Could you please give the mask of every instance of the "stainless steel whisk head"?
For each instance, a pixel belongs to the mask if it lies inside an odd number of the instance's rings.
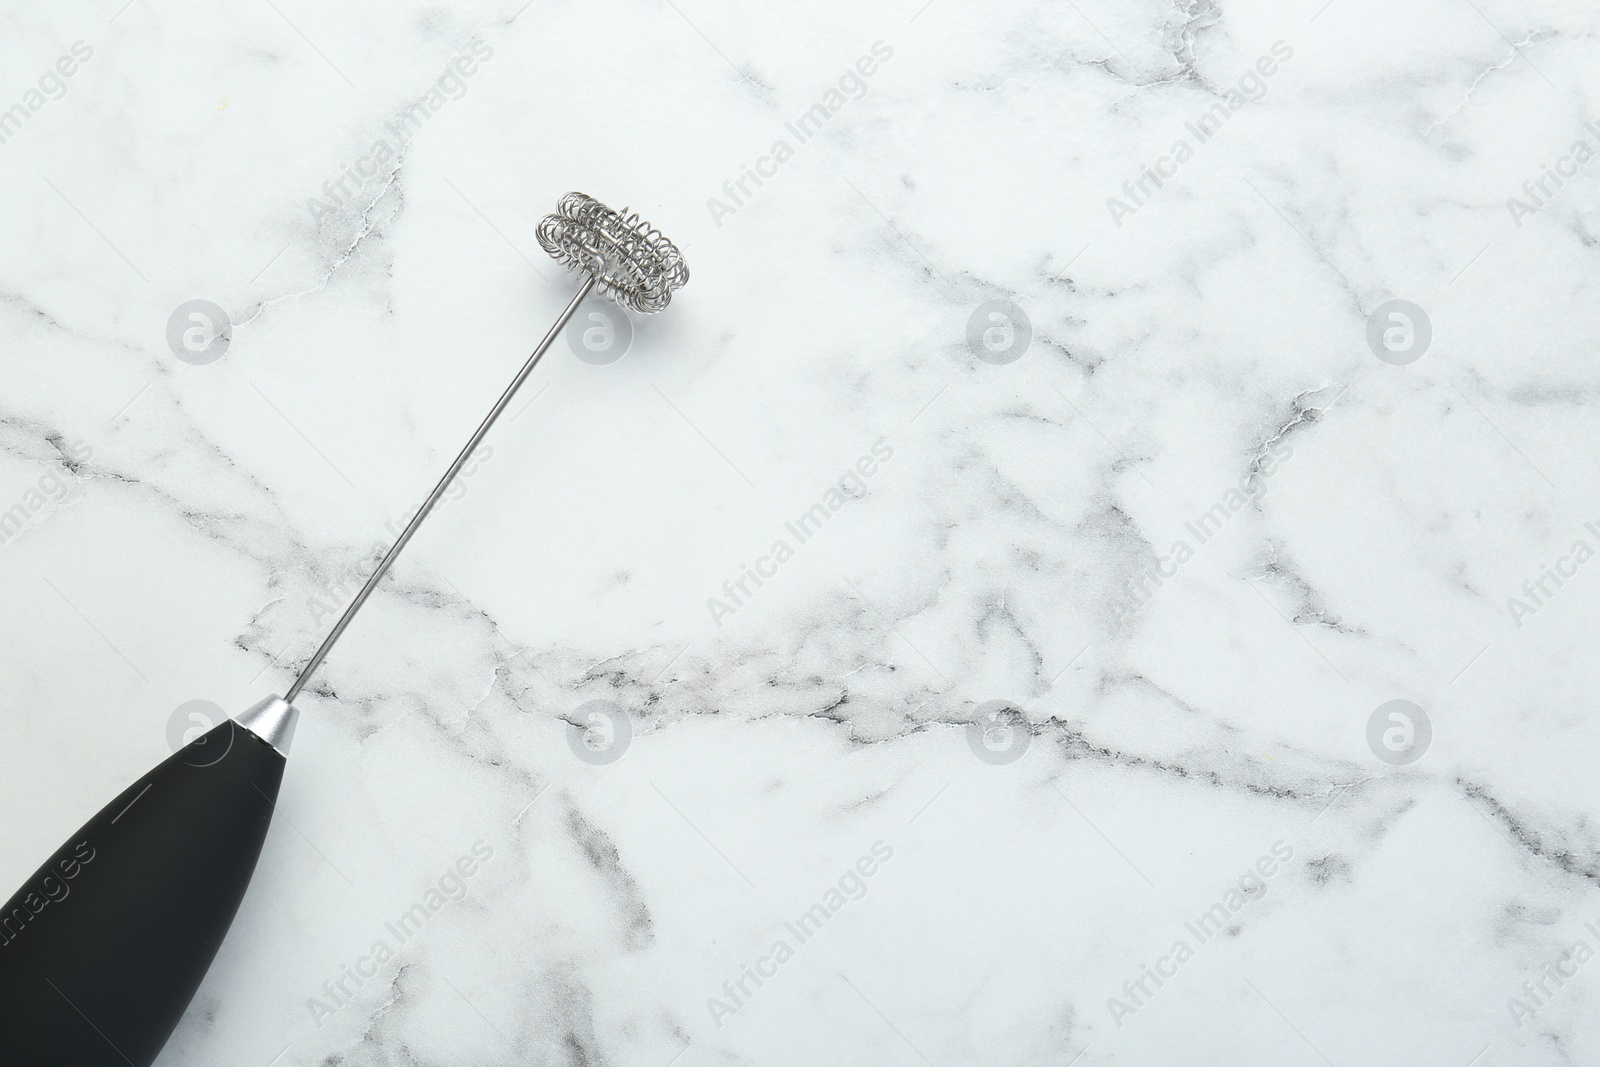
[[[690,274],[679,249],[656,228],[625,207],[620,213],[581,192],[570,192],[560,199],[556,214],[546,215],[538,227],[537,238],[546,252],[572,270],[586,271],[596,280],[597,288],[627,309],[644,314],[657,313],[669,305],[672,293],[686,283]]]

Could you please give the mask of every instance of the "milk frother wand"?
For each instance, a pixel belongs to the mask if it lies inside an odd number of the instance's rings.
[[[615,211],[582,193],[567,193],[538,227],[539,244],[562,264],[586,276],[573,297],[283,697],[270,697],[189,743],[112,801],[50,858],[0,911],[0,1058],[10,1067],[149,1067],[167,1041],[205,975],[242,901],[265,841],[298,716],[294,701],[579,306],[595,288],[635,313],[658,313],[689,277],[677,246],[636,214]]]

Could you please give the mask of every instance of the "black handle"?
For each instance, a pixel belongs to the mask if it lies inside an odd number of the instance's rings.
[[[206,973],[243,899],[267,833],[287,760],[271,745],[231,719],[190,743],[120,795],[80,829],[4,906],[0,919],[0,1059],[14,1067],[149,1067],[172,1033]]]

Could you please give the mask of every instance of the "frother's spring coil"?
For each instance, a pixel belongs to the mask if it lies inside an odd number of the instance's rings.
[[[689,271],[678,248],[651,224],[625,208],[619,213],[583,193],[571,192],[560,198],[556,214],[544,216],[536,235],[545,251],[571,269],[588,272],[595,277],[599,289],[623,306],[638,313],[653,314],[669,306],[672,292],[687,283]]]

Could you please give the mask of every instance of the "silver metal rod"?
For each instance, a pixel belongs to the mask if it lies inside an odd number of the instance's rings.
[[[284,700],[291,704],[302,690],[420,526],[433,509],[548,349],[596,284],[596,277],[590,274],[575,295],[455,460],[342,615],[289,690]]]

